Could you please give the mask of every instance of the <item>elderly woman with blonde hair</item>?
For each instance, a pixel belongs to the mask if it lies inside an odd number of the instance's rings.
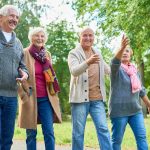
[[[123,35],[120,48],[116,53],[114,57],[111,62],[111,84],[110,101],[109,105],[110,111],[110,116],[112,124],[112,142],[113,150],[121,150],[121,145],[123,137],[127,124],[129,124],[134,134],[136,140],[137,148],[139,150],[148,150],[148,146],[146,138],[146,130],[144,124],[144,120],[142,112],[142,106],[141,108],[140,98],[143,100],[146,105],[150,108],[150,103],[148,98],[146,94],[145,88],[142,85],[137,68],[135,66],[131,61],[131,57],[133,53],[132,49],[129,45],[129,41],[127,37]]]
[[[32,89],[32,94],[30,90],[30,92],[23,92],[24,87],[21,91],[20,89],[19,92],[20,97],[19,112],[19,126],[26,129],[27,138],[26,141],[27,146],[27,150],[36,150],[36,143],[37,127],[37,123],[41,123],[42,125],[42,129],[44,137],[45,147],[46,150],[54,150],[55,148],[55,139],[54,135],[53,122],[57,122],[60,123],[61,121],[61,116],[59,104],[59,100],[57,94],[60,91],[58,83],[55,72],[52,66],[52,61],[50,53],[45,49],[45,44],[47,40],[47,35],[44,29],[39,27],[32,29],[29,33],[28,37],[30,41],[30,45],[28,48],[24,49],[24,56],[26,65],[30,75],[30,77],[28,81],[28,85],[33,88]]]

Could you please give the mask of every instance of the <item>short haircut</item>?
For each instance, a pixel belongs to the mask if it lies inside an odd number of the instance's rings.
[[[131,57],[133,55],[133,51],[130,45],[127,45],[125,49],[128,49],[130,52]]]
[[[94,36],[94,31],[91,27],[87,26],[85,27],[83,27],[79,32],[79,38],[83,32],[87,30],[91,30],[93,33]]]
[[[13,5],[3,5],[5,6],[1,7],[0,11],[0,15],[4,16],[8,16],[9,14],[9,10],[15,10],[18,14],[19,17],[20,15],[20,13],[17,7]]]
[[[43,32],[45,36],[45,44],[47,41],[48,37],[47,33],[45,29],[41,27],[37,27],[30,29],[30,30],[28,34],[28,38],[30,42],[31,43],[32,43],[32,39],[33,35],[34,35],[40,32]]]

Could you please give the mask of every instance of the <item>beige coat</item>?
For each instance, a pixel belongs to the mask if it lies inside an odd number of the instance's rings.
[[[23,86],[20,86],[18,91],[19,95],[19,112],[18,121],[19,127],[29,129],[36,129],[37,127],[37,123],[41,123],[38,121],[37,108],[37,102],[35,77],[35,69],[34,65],[35,61],[33,57],[31,56],[29,52],[29,48],[26,48],[24,51],[24,60],[26,64],[27,68],[29,72],[29,79],[27,85],[28,83],[28,86],[32,87],[32,95],[29,97],[24,91],[22,87]],[[58,96],[56,95],[50,95],[49,91],[48,90],[48,86],[47,89],[49,100],[53,108],[54,112],[54,122],[60,123],[62,122],[60,109],[59,100]],[[51,57],[49,53],[47,53],[47,57],[51,60]],[[26,87],[27,89],[27,86]]]
[[[88,72],[88,66],[86,62],[86,57],[84,51],[81,46],[80,43],[76,48],[70,51],[68,57],[68,64],[71,75],[70,86],[70,90],[69,99],[70,103],[76,103],[89,102],[89,95],[88,90],[89,92]],[[101,51],[95,50],[97,49],[92,48],[95,54],[98,54],[100,58],[99,66],[100,74],[99,72],[100,86],[101,92],[103,99],[103,101],[106,101],[106,97],[105,82],[105,77],[104,79],[105,74],[110,74],[110,68],[105,62],[100,52]]]

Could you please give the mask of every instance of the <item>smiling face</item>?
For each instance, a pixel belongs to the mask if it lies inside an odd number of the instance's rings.
[[[19,15],[17,11],[13,9],[9,9],[7,15],[6,16],[0,15],[0,17],[1,25],[0,25],[2,30],[6,32],[12,32],[16,27],[18,23],[19,19]]]
[[[88,28],[84,30],[83,30],[80,35],[80,43],[84,50],[85,48],[85,50],[91,48],[93,44],[94,40],[94,33],[92,29]]]
[[[132,51],[132,50],[128,45],[123,53],[122,58],[121,59],[122,63],[129,63],[133,52]]]
[[[34,44],[38,49],[42,49],[40,48],[43,47],[45,43],[46,38],[45,40],[45,34],[41,31],[32,35],[32,44]]]

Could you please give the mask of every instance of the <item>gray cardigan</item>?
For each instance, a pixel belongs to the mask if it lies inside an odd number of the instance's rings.
[[[113,58],[111,64],[111,83],[110,98],[109,105],[110,117],[117,117],[130,116],[138,113],[141,112],[142,107],[141,106],[140,101],[140,97],[142,97],[146,94],[145,89],[146,88],[142,87],[142,90],[133,94],[131,91],[131,85],[130,78],[124,70],[122,69],[120,60]],[[138,73],[137,76],[139,77]]]
[[[11,41],[7,42],[1,30],[0,31],[0,96],[12,97],[16,97],[17,95],[17,88],[16,77],[20,76],[19,75],[18,70],[18,68],[20,68],[24,71],[28,73],[26,68],[23,62],[23,48],[21,42],[17,39],[15,34],[13,31],[12,36]]]
[[[75,48],[76,49],[71,50],[68,56],[68,61],[69,69],[71,74],[70,87],[69,101],[72,103],[76,103],[89,102],[89,91],[88,72],[88,66],[86,62],[86,57],[84,52],[80,44]],[[102,95],[104,101],[106,100],[105,83],[104,75],[105,73],[108,74],[110,73],[110,68],[105,62],[103,59],[102,55],[101,55],[100,51],[96,50],[93,48],[94,53],[98,54],[100,56],[100,60],[99,64],[100,68],[100,87]]]

